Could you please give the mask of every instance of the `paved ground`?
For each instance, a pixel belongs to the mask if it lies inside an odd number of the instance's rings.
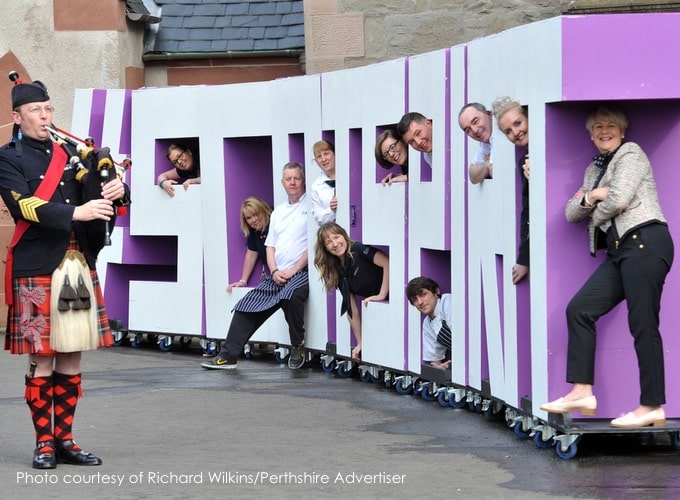
[[[540,450],[530,441],[519,440],[503,421],[488,422],[483,415],[466,410],[448,409],[413,396],[401,396],[392,389],[311,369],[292,371],[268,358],[240,361],[237,372],[205,371],[198,366],[203,359],[197,350],[167,353],[143,346],[138,349],[120,347],[86,354],[83,365],[85,397],[79,405],[74,426],[76,439],[86,449],[102,457],[103,466],[88,468],[64,465],[46,473],[30,468],[34,434],[22,393],[26,358],[0,353],[4,385],[0,388],[0,497],[13,499],[64,498],[130,499],[239,498],[405,498],[442,497],[485,499],[510,498],[678,498],[680,494],[680,452],[672,447],[666,433],[651,442],[636,435],[616,438],[593,436],[580,442],[578,456],[571,460],[560,460],[552,450]]]

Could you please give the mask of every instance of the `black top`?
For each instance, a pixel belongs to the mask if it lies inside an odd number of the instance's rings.
[[[522,190],[521,197],[522,205],[520,219],[520,241],[516,263],[522,265],[529,266],[530,261],[529,244],[529,181],[524,174],[522,166],[528,155],[524,155],[520,158],[519,165],[519,173],[522,184]]]
[[[343,265],[337,260],[335,265],[340,277],[338,288],[343,296],[341,311],[341,316],[346,310],[351,317],[351,310],[349,307],[349,293],[359,296],[364,297],[376,295],[380,292],[383,276],[383,268],[374,264],[373,259],[378,249],[365,245],[360,242],[354,242],[351,247],[351,251],[355,259],[346,257]]]
[[[247,238],[247,248],[258,253],[258,259],[266,266],[267,261],[265,241],[268,234],[269,226],[268,224],[261,232],[251,228],[249,234]]]
[[[194,163],[191,170],[182,170],[176,167],[175,168],[176,173],[180,177],[181,181],[187,181],[185,180],[196,178],[200,176],[200,167],[196,161],[194,156]]]

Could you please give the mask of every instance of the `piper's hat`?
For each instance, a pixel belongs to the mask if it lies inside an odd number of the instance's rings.
[[[41,81],[35,81],[31,83],[21,83],[14,85],[11,92],[12,100],[12,108],[15,109],[24,104],[36,102],[44,102],[50,100],[46,87]]]

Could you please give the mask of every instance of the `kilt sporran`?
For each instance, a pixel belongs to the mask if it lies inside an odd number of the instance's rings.
[[[97,300],[89,270],[84,255],[77,250],[69,249],[64,258],[52,275],[50,306],[51,332],[50,337],[50,344],[52,349],[58,352],[76,352],[96,349],[99,344],[99,336],[97,324]]]

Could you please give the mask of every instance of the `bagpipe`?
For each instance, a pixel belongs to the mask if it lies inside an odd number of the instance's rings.
[[[53,125],[43,127],[50,133],[54,142],[60,146],[66,154],[69,163],[76,172],[76,178],[82,185],[82,194],[83,202],[101,198],[101,187],[117,177],[122,179],[126,170],[131,169],[132,161],[129,157],[119,162],[115,162],[110,153],[110,148],[97,146],[93,138],[89,137],[82,139]],[[102,245],[107,246],[111,245],[111,221],[106,221]],[[16,71],[11,71],[8,78],[16,85],[23,83]],[[125,215],[127,211],[127,202],[116,207],[116,216]],[[99,175],[91,175],[96,171]]]

